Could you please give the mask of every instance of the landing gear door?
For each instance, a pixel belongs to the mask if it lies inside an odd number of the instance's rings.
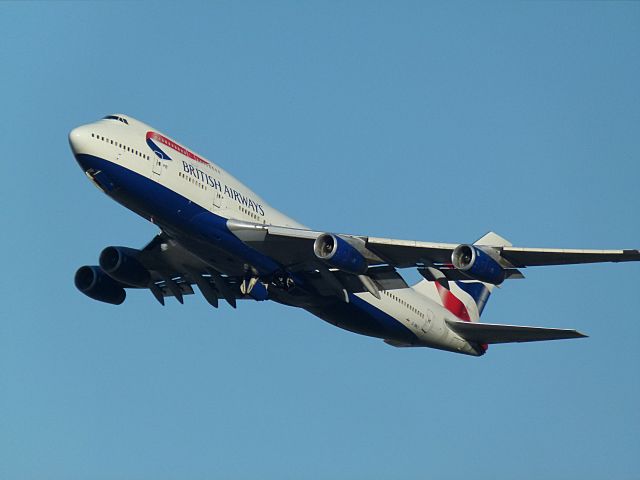
[[[214,187],[213,192],[213,205],[214,209],[222,209],[224,206],[224,196],[220,190]]]
[[[154,174],[158,175],[158,176],[162,174],[163,164],[163,160],[159,157],[156,155],[152,157],[153,166],[152,164],[152,170]]]
[[[422,323],[420,326],[420,328],[423,333],[427,333],[431,328],[434,321],[435,316],[433,312],[431,310],[427,310],[422,319]]]

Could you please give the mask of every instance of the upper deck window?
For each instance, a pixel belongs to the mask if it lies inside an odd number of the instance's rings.
[[[116,120],[128,125],[128,121],[125,118],[113,115],[108,115],[102,118],[105,119],[111,119]]]

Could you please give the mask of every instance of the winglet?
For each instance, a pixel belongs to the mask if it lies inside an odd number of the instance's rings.
[[[502,247],[507,246],[512,246],[512,243],[507,240],[496,233],[492,231],[490,231],[482,237],[475,242],[474,241],[474,245],[494,246],[498,246]]]

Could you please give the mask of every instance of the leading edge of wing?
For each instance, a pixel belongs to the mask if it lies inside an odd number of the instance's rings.
[[[447,324],[457,333],[463,338],[468,341],[487,344],[540,341],[579,338],[584,338],[588,336],[572,329],[564,329],[521,326],[497,324],[475,323],[451,320],[447,320]]]

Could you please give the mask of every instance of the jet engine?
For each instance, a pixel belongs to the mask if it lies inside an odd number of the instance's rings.
[[[78,269],[75,275],[75,286],[84,294],[95,300],[116,305],[123,303],[126,297],[126,293],[123,287],[108,275],[98,266],[83,266]]]
[[[144,288],[149,287],[150,277],[150,272],[136,259],[140,252],[135,249],[124,247],[115,247],[111,246],[105,248],[100,255],[99,262],[100,266],[105,273],[114,279],[121,283],[135,287]]]
[[[495,259],[478,247],[471,245],[459,245],[452,251],[452,262],[454,267],[474,279],[487,283],[498,285],[504,281],[505,277],[505,271]]]
[[[353,246],[341,237],[333,234],[326,233],[318,236],[314,243],[314,252],[316,257],[333,267],[352,274],[358,275],[363,274],[367,271],[368,265],[366,260],[362,254]]]

